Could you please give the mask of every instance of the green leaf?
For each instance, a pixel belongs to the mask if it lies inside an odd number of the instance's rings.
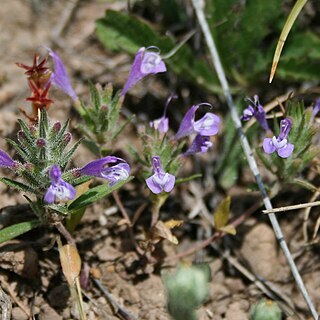
[[[85,212],[86,208],[87,207],[83,207],[78,210],[72,212],[72,213],[68,218],[66,221],[66,226],[69,232],[73,232],[78,224],[79,224]]]
[[[287,37],[294,23],[300,12],[308,0],[297,0],[287,19],[287,20],[282,30],[280,37],[278,41],[273,60],[270,76],[269,82],[271,83],[277,68],[281,53]]]
[[[177,179],[175,182],[176,185],[187,182],[197,179],[202,177],[202,174],[196,174],[192,175],[188,177]]]
[[[95,111],[99,111],[101,106],[101,100],[99,92],[95,85],[91,82],[89,81],[90,99],[93,104]]]
[[[47,207],[54,211],[55,211],[63,215],[67,215],[69,213],[68,209],[64,206],[63,206],[56,204],[49,204],[51,205],[47,205]]]
[[[135,178],[131,176],[126,180],[119,181],[118,183],[111,187],[107,184],[100,185],[96,187],[90,189],[79,197],[69,205],[68,210],[73,212],[79,210],[79,209],[87,206],[103,198],[114,191],[118,189],[128,182]]]
[[[30,193],[34,193],[36,192],[35,189],[20,182],[15,181],[8,178],[2,177],[0,177],[0,181],[4,183],[10,187],[11,187],[17,190]]]
[[[59,163],[63,168],[66,164],[70,159],[79,146],[83,140],[84,139],[79,139],[65,155],[63,155],[63,156],[59,162]]]
[[[25,150],[24,150],[14,141],[9,138],[6,139],[6,140],[16,151],[21,157],[24,161],[29,162],[31,161],[32,157],[30,153]]]
[[[226,226],[227,224],[228,223],[230,210],[231,198],[232,197],[228,196],[226,198],[222,200],[216,209],[214,213],[214,221],[215,227],[219,230]]]
[[[13,225],[0,230],[0,244],[7,241],[15,238],[31,230],[40,226],[41,222],[38,220],[31,220],[33,221],[24,222]]]
[[[293,179],[292,183],[302,187],[306,189],[311,191],[312,192],[317,192],[318,190],[316,186],[315,186],[311,183],[303,179],[300,179],[297,178]]]

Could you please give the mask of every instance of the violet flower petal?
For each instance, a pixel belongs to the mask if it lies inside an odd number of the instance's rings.
[[[210,147],[212,147],[213,144],[212,143],[209,136],[203,136],[199,134],[198,134],[193,141],[191,145],[188,150],[184,153],[185,157],[187,155],[194,154],[199,152],[204,153],[206,153]]]
[[[52,84],[62,90],[74,100],[78,100],[78,98],[72,87],[69,79],[64,65],[60,57],[57,53],[53,51],[49,48],[46,49],[49,51],[49,55],[52,57],[54,65],[54,71],[51,76],[51,80]]]
[[[255,112],[255,116],[257,120],[260,124],[263,129],[267,131],[269,130],[268,122],[267,121],[266,117],[266,113],[263,107],[259,104],[258,103],[256,114]]]
[[[240,120],[244,121],[248,121],[254,116],[255,112],[254,108],[250,105],[248,107],[243,110],[243,114],[240,116]]]
[[[292,153],[294,149],[294,145],[290,143],[288,143],[283,147],[278,149],[277,151],[278,155],[282,158],[288,158]]]
[[[146,179],[146,182],[148,187],[153,193],[158,194],[162,192],[163,191],[167,192],[171,192],[175,184],[175,176],[171,174],[162,172],[160,173],[156,173],[150,177]]]
[[[292,126],[292,120],[290,118],[286,118],[280,121],[280,131],[278,139],[283,140],[287,138]]]
[[[202,118],[197,121],[194,122],[193,126],[194,130],[204,136],[209,136],[214,135],[218,133],[219,129],[220,118],[214,114],[212,113],[206,113]]]
[[[150,127],[153,127],[161,133],[166,133],[168,131],[169,127],[169,119],[166,117],[162,117],[160,118],[155,120],[151,122],[150,123]]]
[[[154,194],[158,194],[162,192],[163,188],[162,189],[162,184],[159,183],[159,181],[160,179],[156,177],[158,175],[156,174],[155,174],[150,177],[146,179],[146,183],[148,187]]]
[[[119,161],[123,161],[125,160],[112,156],[108,156],[106,157],[89,162],[89,163],[79,170],[82,175],[86,175],[91,176],[101,177],[101,173],[104,168],[106,164],[111,163],[116,163],[119,159]]]
[[[265,138],[263,142],[263,149],[265,153],[270,154],[276,151],[276,147],[273,145],[272,138]]]
[[[162,60],[159,54],[160,53],[146,51],[143,57],[140,69],[141,73],[145,75],[159,73],[168,71],[167,70],[165,64]]]
[[[109,180],[112,187],[115,183],[120,180],[125,180],[129,177],[130,173],[130,166],[124,159],[113,156],[108,156],[106,157],[92,161],[85,166],[79,170],[81,174],[86,175],[100,177]],[[107,164],[113,164],[118,162],[118,164],[106,167]]]
[[[120,94],[122,96],[126,94],[128,90],[129,90],[139,81],[145,77],[150,74],[154,74],[166,71],[166,67],[159,54],[155,52],[150,52],[146,51],[147,49],[143,47],[137,52],[133,63],[126,83],[125,84],[123,89]]]
[[[53,165],[50,170],[49,172],[49,176],[51,181],[51,184],[48,189],[45,195],[44,200],[45,202],[50,204],[55,202],[72,200],[76,195],[76,189],[70,184],[64,181],[61,177],[61,171],[60,169],[57,165]]]
[[[167,173],[164,172],[161,166],[161,160],[159,156],[153,156],[152,159],[153,170],[154,174],[145,180],[148,187],[153,193],[158,194],[162,192],[162,191],[169,192],[173,189],[175,182],[175,176],[171,174]]]
[[[60,180],[57,184],[51,184],[46,193],[44,199],[45,202],[50,204],[56,202],[72,200],[76,195],[76,189],[70,184],[61,179]]]
[[[175,137],[177,140],[189,135],[195,132],[194,127],[193,128],[195,114],[196,110],[200,107],[198,105],[194,105],[189,109],[182,120],[178,131]]]
[[[111,167],[106,168],[101,171],[101,176],[106,179],[110,181],[110,186],[112,186],[118,182],[120,180],[127,180],[130,174],[130,166],[126,163],[120,163]]]
[[[13,167],[15,163],[15,162],[7,153],[0,149],[0,167]]]
[[[311,117],[311,121],[314,121],[315,116],[317,115],[320,110],[320,99],[319,97],[316,101],[314,108],[313,106],[313,111]]]

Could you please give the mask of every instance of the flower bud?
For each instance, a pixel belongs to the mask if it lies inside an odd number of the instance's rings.
[[[37,128],[33,125],[32,124],[29,128],[32,135],[35,135],[37,131]]]
[[[52,128],[52,130],[56,133],[58,133],[60,131],[61,127],[61,123],[59,121],[55,123],[54,124]]]
[[[64,141],[66,145],[71,141],[72,137],[71,133],[69,132],[67,132],[64,136]]]
[[[18,141],[20,142],[24,142],[25,138],[25,133],[21,130],[19,130],[17,134]]]
[[[109,108],[108,107],[106,104],[102,104],[104,105],[101,105],[101,110],[102,112],[107,113]]]
[[[44,148],[46,145],[46,140],[43,138],[38,138],[36,142],[36,145],[40,148]]]

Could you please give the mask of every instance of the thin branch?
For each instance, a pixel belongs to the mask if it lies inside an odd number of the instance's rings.
[[[127,310],[115,300],[111,293],[109,292],[105,286],[103,286],[100,280],[93,278],[92,279],[95,284],[106,297],[112,306],[115,314],[125,320],[136,320],[138,319],[137,316],[136,316]]]
[[[283,212],[293,210],[297,210],[305,208],[315,207],[316,206],[320,206],[320,201],[315,201],[317,202],[312,202],[295,205],[288,206],[276,208],[274,209],[264,210],[262,211],[264,214],[275,213]]]
[[[256,180],[258,186],[262,195],[264,204],[267,210],[273,209],[272,205],[267,193],[251,148],[242,128],[241,122],[236,109],[224,71],[216,46],[204,14],[204,9],[205,3],[201,0],[192,0],[198,20],[205,38],[212,60],[214,66],[223,90],[230,112],[231,116],[239,135],[241,144],[247,159],[250,168]],[[284,239],[280,226],[274,213],[267,214],[268,215],[278,241],[283,251],[296,282],[308,306],[311,313],[315,320],[318,320],[318,315],[310,298],[297,268],[287,245]]]

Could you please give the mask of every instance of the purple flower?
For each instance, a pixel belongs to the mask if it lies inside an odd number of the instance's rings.
[[[72,87],[69,79],[64,65],[60,57],[57,53],[53,51],[49,48],[46,49],[49,51],[49,55],[52,57],[54,65],[54,71],[51,76],[51,80],[52,84],[62,90],[74,100],[78,100],[78,98]]]
[[[263,148],[265,153],[270,154],[276,151],[277,151],[278,155],[283,158],[288,158],[292,153],[294,149],[294,145],[288,142],[287,138],[292,126],[292,121],[288,118],[284,118],[280,123],[280,133],[278,137],[273,136],[273,138],[265,138],[263,144]]]
[[[171,94],[168,98],[165,107],[164,112],[162,117],[153,121],[149,123],[151,128],[152,127],[153,127],[161,133],[165,133],[168,131],[169,127],[169,120],[166,116],[166,114],[168,106],[172,99],[176,99],[178,97],[174,94]]]
[[[176,135],[176,139],[179,139],[194,133],[197,133],[204,136],[211,136],[217,134],[219,130],[220,118],[216,115],[212,113],[208,112],[199,120],[195,121],[195,113],[201,104],[195,105],[190,108],[184,117],[182,121],[178,131]]]
[[[80,169],[80,173],[84,175],[99,177],[106,179],[110,181],[110,186],[112,186],[120,180],[125,180],[129,177],[130,173],[130,166],[124,159],[113,156],[108,156],[106,157],[92,161],[82,168]],[[111,166],[106,166],[109,164],[115,164]]]
[[[184,153],[184,155],[188,155],[193,154],[200,152],[202,153],[206,153],[210,147],[212,147],[213,144],[212,143],[209,136],[203,136],[199,134],[198,134],[193,141],[191,145],[188,150]]]
[[[249,98],[245,99],[254,105],[249,105],[245,110],[244,108],[243,114],[240,118],[241,120],[246,121],[250,120],[253,116],[255,117],[260,124],[263,129],[267,131],[269,130],[268,124],[266,118],[266,113],[264,110],[263,106],[260,104],[258,95],[254,95],[254,101]]]
[[[146,179],[146,183],[148,187],[154,194],[158,194],[162,192],[162,191],[169,192],[173,189],[175,182],[175,176],[171,174],[167,173],[164,172],[161,166],[161,161],[159,156],[155,156],[153,157],[152,158],[153,166],[153,170],[154,174],[150,177]]]
[[[160,118],[153,121],[149,123],[151,128],[152,127],[153,127],[161,133],[166,133],[168,131],[169,127],[169,119],[166,117],[164,116]]]
[[[76,195],[76,189],[70,184],[64,181],[61,177],[62,174],[60,169],[57,165],[53,165],[50,170],[49,172],[49,176],[51,181],[51,184],[46,193],[44,199],[45,202],[50,204],[56,202],[72,200]]]
[[[13,167],[15,165],[15,161],[5,152],[0,149],[0,167]]]
[[[147,48],[141,47],[136,55],[132,66],[126,83],[120,95],[125,95],[127,91],[139,81],[145,77],[150,74],[154,74],[164,72],[167,70],[165,64],[162,60],[159,53],[147,50],[155,47],[151,47]]]

